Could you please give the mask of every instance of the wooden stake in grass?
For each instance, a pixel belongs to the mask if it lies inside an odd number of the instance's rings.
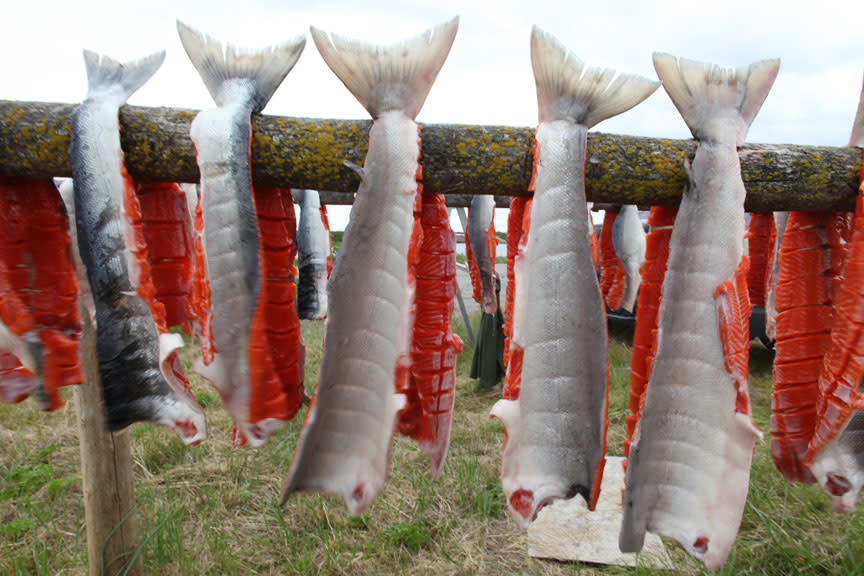
[[[138,545],[137,520],[135,510],[134,481],[128,430],[112,433],[107,430],[96,349],[96,330],[85,310],[82,314],[83,330],[81,348],[86,381],[75,388],[74,395],[78,421],[88,558],[89,575],[116,574],[141,575],[141,567],[134,553]]]

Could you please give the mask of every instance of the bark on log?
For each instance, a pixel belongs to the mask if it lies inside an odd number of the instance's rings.
[[[253,117],[253,181],[263,185],[347,192],[356,191],[360,179],[344,162],[363,165],[371,121],[314,119],[267,116]],[[526,195],[531,173],[533,128],[422,124],[423,184],[426,193]],[[748,191],[747,208],[753,211],[790,210],[815,211],[853,210],[859,182],[861,151],[856,148],[747,144],[740,149],[743,180]],[[589,135],[586,169],[587,196],[590,201],[619,204],[672,205],[679,202],[686,179],[683,164],[694,152],[696,144],[691,140],[671,140],[593,133]],[[72,175],[68,157],[70,116],[76,105],[70,104],[0,101],[0,175],[43,177]],[[197,111],[126,106],[121,110],[122,142],[130,175],[140,180],[191,182],[199,180],[194,150],[189,135],[189,126]]]

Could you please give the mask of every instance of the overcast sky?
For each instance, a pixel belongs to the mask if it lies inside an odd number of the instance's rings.
[[[825,0],[814,2],[731,0],[708,2],[685,0],[563,2],[512,0],[301,1],[263,0],[248,2],[217,0],[122,2],[65,0],[61,2],[19,2],[0,19],[0,50],[4,57],[0,99],[79,102],[86,92],[86,78],[81,51],[84,47],[126,61],[164,48],[168,52],[163,67],[129,102],[136,105],[202,108],[213,103],[182,48],[175,29],[176,17],[211,36],[250,48],[277,43],[307,32],[310,25],[356,38],[383,43],[395,42],[459,14],[460,26],[453,48],[417,120],[421,122],[534,126],[537,116],[535,88],[529,58],[529,39],[532,23],[551,33],[589,65],[599,65],[656,78],[650,56],[653,50],[727,66],[740,66],[765,58],[781,57],[780,75],[748,135],[749,142],[836,145],[847,144],[864,74],[864,2]],[[369,116],[324,64],[310,38],[303,54],[263,113],[267,114],[338,118],[365,118]],[[656,137],[689,138],[690,133],[662,89],[634,109],[601,124],[594,130]]]

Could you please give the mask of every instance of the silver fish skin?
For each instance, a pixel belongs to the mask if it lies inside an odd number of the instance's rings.
[[[204,412],[175,374],[179,367],[175,351],[182,346],[182,338],[176,334],[160,334],[148,304],[137,292],[140,272],[129,245],[132,237],[123,199],[135,192],[123,165],[123,155],[120,144],[118,111],[128,98],[156,72],[165,57],[163,51],[134,62],[122,64],[108,57],[84,51],[89,86],[86,98],[73,114],[70,156],[74,181],[75,215],[78,249],[86,271],[94,303],[97,331],[97,351],[109,429],[117,430],[141,420],[172,427],[186,444],[195,444],[206,437]]]
[[[488,236],[491,227],[494,235],[494,219],[495,201],[493,195],[475,195],[472,199],[468,216],[467,235],[476,264],[480,272],[482,291],[482,305],[484,313],[493,315],[497,313],[496,282],[494,266],[495,255],[489,253]]]
[[[770,272],[766,279],[765,315],[766,329],[766,336],[773,340],[776,339],[776,290],[779,271],[779,258],[782,241],[789,215],[788,211],[774,212],[774,220],[776,232],[776,241],[769,264]]]
[[[589,128],[638,104],[654,92],[660,83],[635,76],[619,75],[613,82],[614,70],[583,67],[583,63],[553,37],[534,26],[531,38],[531,54],[537,88],[540,122],[536,132],[537,150],[535,189],[527,240],[516,258],[516,290],[511,350],[523,349],[522,383],[518,400],[500,399],[490,412],[505,425],[507,437],[502,453],[501,481],[512,518],[522,527],[533,521],[540,509],[553,501],[581,494],[592,509],[596,501],[606,457],[608,346],[605,309],[593,261],[584,171]]]
[[[327,286],[328,278],[327,261],[331,248],[329,231],[325,228],[320,211],[321,204],[318,192],[314,190],[295,190],[293,193],[300,206],[300,215],[296,239],[299,270],[297,296],[298,316],[302,319],[323,319],[327,317],[328,311]]]
[[[733,544],[745,505],[754,444],[761,435],[751,420],[746,373],[733,375],[727,368],[722,338],[734,330],[746,330],[747,318],[727,317],[729,331],[721,335],[721,317],[727,314],[732,296],[717,291],[725,282],[735,281],[745,248],[744,190],[736,147],[742,145],[749,127],[769,92],[779,68],[779,60],[766,60],[738,69],[725,69],[655,52],[654,65],[666,91],[699,142],[673,230],[659,316],[658,347],[646,393],[644,412],[634,434],[627,473],[624,513],[618,545],[623,552],[640,551],[646,530],[675,539],[686,551],[712,569],[724,563]],[[739,402],[745,406],[740,413],[735,407]]]
[[[260,112],[299,58],[305,45],[305,36],[300,36],[280,45],[245,53],[202,34],[177,20],[177,28],[183,46],[218,107],[201,111],[193,121],[190,133],[196,148],[200,174],[200,200],[204,227],[202,240],[206,271],[211,293],[212,331],[216,354],[212,363],[205,366],[199,358],[194,370],[212,382],[219,392],[240,433],[254,448],[265,444],[271,434],[282,425],[280,420],[268,418],[255,422],[249,420],[250,375],[249,346],[252,322],[261,286],[257,224],[252,194],[250,157],[251,135],[251,114]]]
[[[415,119],[449,51],[458,27],[457,18],[419,35],[392,46],[377,46],[348,39],[311,27],[312,37],[326,63],[374,118],[360,185],[329,284],[329,309],[319,384],[311,406],[280,499],[283,504],[294,491],[317,491],[341,496],[351,515],[358,515],[368,508],[386,479],[390,447],[398,410],[404,405],[404,396],[395,392],[396,375],[407,377],[410,348],[413,287],[409,282],[407,257],[414,225],[420,140]]]
[[[645,260],[646,244],[646,234],[639,216],[638,208],[634,205],[623,205],[613,224],[612,236],[614,248],[626,275],[626,282],[621,305],[622,309],[632,312],[635,306],[641,279],[641,267]]]
[[[857,410],[851,417],[838,437],[812,456],[808,466],[830,500],[835,511],[847,513],[856,512],[859,494],[864,486],[864,410]],[[850,147],[864,148],[864,87],[863,85],[849,143]],[[860,243],[850,242],[846,258],[850,261],[861,253]],[[864,392],[864,374],[859,383],[859,393]],[[845,491],[837,490],[838,485],[847,489]],[[864,188],[858,193],[864,195]]]

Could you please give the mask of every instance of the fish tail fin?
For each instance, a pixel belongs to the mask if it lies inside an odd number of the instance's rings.
[[[88,94],[110,90],[117,90],[122,103],[127,99],[152,77],[162,64],[165,57],[165,51],[160,51],[135,61],[121,63],[109,57],[84,49],[84,55],[85,65],[88,78]]]
[[[244,51],[229,43],[223,47],[221,42],[202,33],[177,20],[177,30],[185,50],[217,105],[221,105],[229,93],[224,89],[228,81],[242,79],[251,80],[254,88],[254,105],[253,112],[258,113],[263,109],[281,83],[297,62],[305,46],[305,35],[300,35],[281,44],[271,46],[255,51]]]
[[[750,125],[760,109],[772,86],[779,70],[780,59],[763,60],[744,67],[732,69],[681,58],[677,59],[672,55],[664,53],[654,53],[653,58],[655,69],[672,101],[681,114],[694,137],[700,140],[716,140],[721,132],[734,128],[737,146],[743,144]],[[737,123],[729,123],[730,114],[738,119]]]
[[[602,68],[585,68],[583,62],[548,33],[534,25],[531,38],[531,57],[537,89],[540,122],[569,118],[590,128],[603,120],[624,112],[641,102],[653,93],[661,83],[633,75],[620,75],[615,79],[615,70]]]
[[[420,111],[431,87],[450,50],[458,28],[458,16],[423,33],[391,46],[381,46],[354,40],[325,32],[313,26],[311,30],[312,37],[321,55],[330,68],[374,118],[387,111],[400,110],[413,119]]]
[[[864,147],[864,86],[862,86],[862,91],[859,100],[858,109],[855,118],[849,145],[856,147]]]

